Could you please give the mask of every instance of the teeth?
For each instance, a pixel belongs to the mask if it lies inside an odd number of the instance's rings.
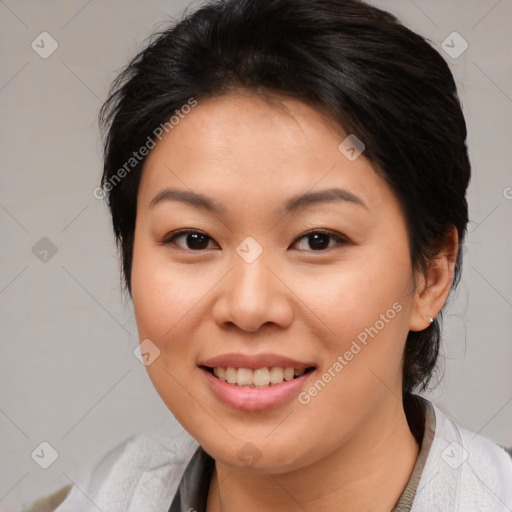
[[[294,369],[292,368],[286,368],[284,371],[284,380],[289,381],[293,380],[294,376]]]
[[[270,382],[270,373],[268,368],[260,368],[252,371],[252,383],[257,387],[268,387]]]
[[[280,367],[272,367],[270,371],[270,382],[273,384],[277,384],[282,382],[283,380],[283,369]]]
[[[251,369],[243,368],[239,368],[238,370],[237,377],[237,381],[236,381],[239,386],[251,386],[253,383],[253,372]]]
[[[230,384],[236,384],[237,380],[237,372],[236,368],[228,367],[225,372],[226,381]]]
[[[214,375],[222,381],[234,385],[246,387],[250,387],[263,388],[282,383],[283,381],[290,381],[297,377],[301,376],[305,373],[305,369],[295,369],[291,367],[284,368],[282,367],[264,367],[253,370],[248,368],[220,367],[215,367],[213,370]]]

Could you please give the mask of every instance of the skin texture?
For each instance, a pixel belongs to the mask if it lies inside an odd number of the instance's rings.
[[[388,511],[394,506],[409,479],[419,448],[408,426],[401,401],[401,359],[408,331],[429,328],[428,316],[435,317],[443,306],[450,289],[457,246],[455,229],[447,238],[446,244],[426,276],[412,269],[404,214],[393,192],[363,156],[351,162],[337,148],[347,135],[319,111],[296,100],[275,95],[265,98],[242,91],[199,102],[150,153],[145,162],[138,195],[132,274],[132,293],[140,340],[150,339],[162,352],[147,369],[155,388],[177,419],[216,461],[208,501],[208,512],[244,510],[329,510]],[[316,381],[348,350],[358,335],[393,308],[400,309],[361,349],[306,405],[294,397],[280,406],[262,411],[241,411],[219,402],[197,365],[208,358],[229,353],[252,355],[272,353],[311,363],[318,369],[308,383]],[[281,207],[290,196],[339,186],[358,196],[367,207],[344,201],[325,202],[286,214]],[[212,213],[180,202],[163,200],[150,209],[150,201],[165,187],[205,194],[226,208],[225,214]],[[235,250],[248,235],[254,238],[264,251],[249,265]],[[207,235],[203,250],[187,244],[187,234],[162,244],[175,230],[194,229]],[[349,242],[324,237],[326,249],[315,250],[314,242],[304,234],[314,230],[328,230]],[[237,455],[249,441],[257,448],[260,459],[248,468]]]

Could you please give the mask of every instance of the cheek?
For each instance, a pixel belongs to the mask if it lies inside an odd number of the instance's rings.
[[[404,345],[408,331],[408,313],[410,306],[410,268],[407,253],[390,249],[389,253],[382,251],[332,274],[331,278],[309,294],[305,301],[320,316],[323,333],[319,338],[325,350],[321,370],[317,378],[299,399],[309,418],[323,418],[326,438],[339,439],[340,432],[346,434],[369,418],[390,395],[390,390],[399,395],[398,386],[401,379],[401,364]]]
[[[199,283],[194,283],[194,279],[199,281],[198,275],[193,279],[186,273],[178,270],[163,259],[161,251],[155,251],[155,247],[135,243],[132,268],[132,294],[137,327],[140,340],[148,339],[158,347],[159,355],[146,368],[154,387],[164,402],[180,422],[188,424],[190,415],[203,420],[204,412],[190,396],[187,390],[191,389],[196,369],[195,364],[197,347],[189,341],[194,337],[194,327],[199,325],[200,320],[195,318],[197,306],[204,292]]]
[[[171,261],[166,254],[166,249],[155,244],[148,233],[136,230],[134,244],[131,279],[133,301],[140,337],[152,337],[164,339],[167,332],[197,304],[203,291],[196,283],[197,273],[190,273],[187,267]]]
[[[312,282],[303,281],[301,288],[301,299],[322,321],[322,328],[325,335],[324,339],[330,350],[345,350],[352,340],[359,339],[369,338],[368,329],[375,335],[375,326],[381,338],[395,338],[396,332],[404,333],[404,327],[408,326],[407,312],[411,298],[409,292],[411,285],[410,265],[407,252],[390,248],[373,253],[361,251],[361,257],[356,257],[339,265],[335,265]]]
[[[352,259],[332,271],[329,278],[321,280],[314,289],[306,287],[302,290],[310,290],[304,301],[321,319],[322,333],[319,337],[325,350],[319,379],[325,378],[326,384],[319,383],[304,397],[302,403],[311,400],[308,406],[315,413],[311,416],[321,415],[328,411],[341,422],[347,422],[346,417],[357,418],[369,414],[384,400],[390,389],[397,389],[401,378],[401,364],[404,345],[408,333],[410,304],[411,270],[407,244],[381,247],[378,251],[365,250],[361,257]],[[333,410],[332,403],[340,407]]]
[[[137,237],[134,246],[131,281],[134,310],[140,339],[149,339],[159,347],[164,358],[170,348],[180,348],[171,342],[179,325],[179,321],[192,309],[197,300],[195,287],[181,273],[172,270],[172,266],[165,262],[156,249],[147,243],[138,242]]]
[[[205,310],[209,293],[220,280],[225,272],[217,262],[204,263],[199,271],[197,266],[181,264],[171,260],[166,253],[165,248],[156,247],[142,236],[135,242],[132,267],[132,293],[136,322],[140,340],[148,339],[158,347],[160,354],[157,365],[147,366],[148,373],[153,380],[159,368],[164,374],[166,370],[179,377],[181,382],[189,381],[201,351],[201,344],[207,337],[199,332],[208,320],[208,310]]]

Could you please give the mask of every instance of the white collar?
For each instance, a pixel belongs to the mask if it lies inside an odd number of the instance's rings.
[[[179,485],[183,472],[199,444],[185,431],[166,423],[128,440],[109,452],[96,467],[88,484],[73,487],[64,501],[54,512],[120,512],[167,512]],[[457,426],[441,409],[432,404],[435,412],[435,433],[410,512],[512,512],[512,458],[498,445],[489,440]]]

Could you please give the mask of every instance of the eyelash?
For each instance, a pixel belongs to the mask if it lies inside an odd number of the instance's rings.
[[[347,245],[351,242],[347,238],[328,230],[317,229],[303,234],[295,239],[292,244],[293,245],[303,238],[317,234],[329,236],[342,246]],[[210,240],[214,240],[213,239],[201,231],[192,229],[188,229],[175,232],[168,235],[162,239],[156,242],[164,246],[171,245],[173,240],[177,237],[186,234],[198,234],[203,235]],[[327,247],[329,248],[316,250],[312,249],[305,252],[315,252],[319,253],[327,251],[335,247]],[[189,252],[202,252],[204,249],[195,250],[191,249],[185,249],[178,246],[179,249]]]

